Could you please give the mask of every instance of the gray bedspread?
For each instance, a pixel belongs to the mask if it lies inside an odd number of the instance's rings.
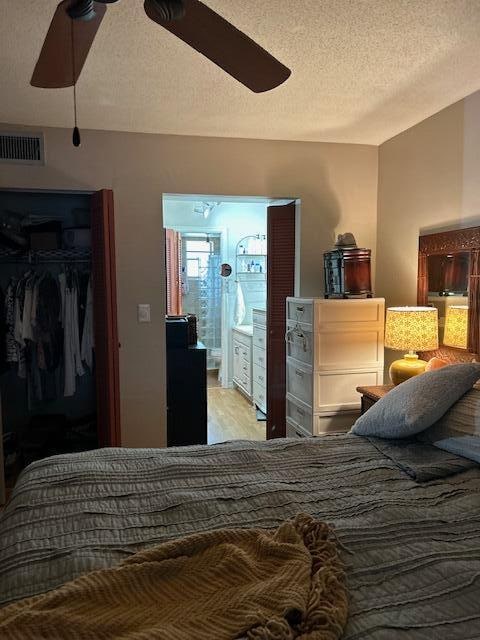
[[[106,449],[87,453],[64,455],[34,463],[22,474],[10,502],[0,520],[0,599],[2,603],[48,590],[84,572],[113,565],[141,548],[178,536],[219,527],[271,527],[299,512],[306,512],[334,524],[346,564],[350,597],[350,613],[345,638],[377,640],[463,640],[480,638],[480,468],[469,469],[443,479],[421,484],[415,482],[365,439],[352,435],[335,435],[321,438],[271,441],[264,443],[238,441],[230,444],[162,450]]]

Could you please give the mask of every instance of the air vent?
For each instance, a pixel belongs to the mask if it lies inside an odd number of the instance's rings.
[[[42,133],[19,133],[8,131],[0,132],[0,163],[9,163],[35,165],[42,165],[45,163],[44,154],[44,138]]]

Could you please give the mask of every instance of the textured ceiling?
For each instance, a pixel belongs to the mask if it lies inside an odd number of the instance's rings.
[[[78,84],[79,124],[85,128],[214,136],[378,144],[480,88],[480,0],[260,0],[205,0],[206,3],[256,40],[293,70],[291,78],[281,87],[264,94],[254,94],[145,16],[142,0],[125,0],[109,7]],[[58,1],[54,0],[0,0],[0,122],[45,126],[72,126],[72,89],[46,90],[29,87],[29,79]]]

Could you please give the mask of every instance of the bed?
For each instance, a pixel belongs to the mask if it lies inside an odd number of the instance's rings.
[[[141,449],[108,449],[58,456],[33,463],[23,473],[0,520],[0,600],[2,604],[49,590],[85,572],[114,565],[142,548],[194,532],[223,527],[272,527],[302,511],[333,524],[346,568],[351,607],[344,639],[395,640],[466,640],[480,637],[480,467],[474,463],[448,471],[447,477],[436,477],[445,465],[444,453],[424,443],[422,483],[401,469],[391,449],[383,449],[373,440],[349,434],[306,439],[281,439],[262,443],[246,441],[163,450]],[[408,446],[402,453],[404,464],[410,457]],[[417,462],[402,465],[411,470]]]

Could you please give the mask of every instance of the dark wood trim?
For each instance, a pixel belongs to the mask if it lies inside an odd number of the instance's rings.
[[[428,301],[428,257],[425,253],[419,252],[418,263],[418,270],[417,293],[417,304],[421,306],[426,306]]]
[[[286,345],[285,341],[286,325],[286,297],[294,295],[295,258],[295,202],[285,205],[267,207],[267,214],[267,423],[266,427],[267,439],[285,437],[286,433]]]
[[[115,251],[113,191],[109,190],[101,190],[92,195],[92,215],[91,226],[92,230],[93,278],[94,285],[93,290],[97,395],[97,416],[99,440],[99,446],[121,446],[120,415],[119,369],[119,346],[117,316],[116,272]]]
[[[456,253],[480,248],[480,226],[425,235],[419,237],[419,252],[427,256],[431,255],[447,253]]]
[[[424,357],[431,353],[438,353],[438,357],[457,360],[471,360],[473,355],[478,357],[480,350],[480,227],[473,227],[460,229],[420,236],[419,241],[418,275],[417,292],[417,304],[422,305],[427,304],[428,292],[428,271],[427,260],[429,255],[436,255],[448,253],[470,252],[469,281],[469,319],[468,352],[462,352],[464,356],[460,358],[459,350],[443,347],[437,352],[428,352]]]

